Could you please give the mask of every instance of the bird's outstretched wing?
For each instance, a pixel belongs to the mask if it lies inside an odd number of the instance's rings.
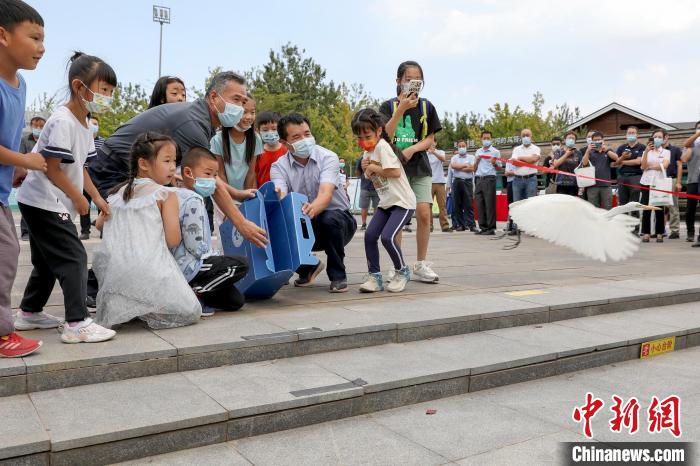
[[[639,239],[630,232],[639,221],[629,215],[618,215],[608,219],[604,217],[605,210],[597,208],[585,200],[572,196],[560,194],[551,194],[538,196],[511,204],[509,212],[514,221],[522,231],[561,246],[565,246],[584,256],[604,262],[608,260],[620,261],[630,257],[639,249]]]

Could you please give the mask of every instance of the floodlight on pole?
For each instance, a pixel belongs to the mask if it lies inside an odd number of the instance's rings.
[[[159,79],[161,75],[162,63],[163,32],[163,24],[170,24],[171,16],[170,8],[161,6],[153,5],[153,21],[160,23],[160,38],[159,57],[158,76]]]

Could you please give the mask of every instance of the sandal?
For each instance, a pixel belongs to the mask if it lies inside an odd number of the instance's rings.
[[[650,235],[646,234],[644,236],[643,234],[642,241],[644,243],[649,243],[650,241]]]
[[[663,243],[664,239],[663,241],[663,235],[657,235],[656,240],[657,243]]]

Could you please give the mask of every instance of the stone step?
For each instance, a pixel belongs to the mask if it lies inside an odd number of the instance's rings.
[[[642,342],[675,335],[677,349],[700,345],[700,308],[695,302],[570,319],[557,322],[488,330],[436,339],[336,351],[277,360],[234,365],[53,390],[0,398],[3,421],[0,425],[0,459],[12,464],[105,464],[238,439],[402,406],[638,358]]]
[[[44,339],[45,345],[40,352],[24,360],[0,360],[0,396],[214,366],[293,356],[340,349],[445,336],[492,328],[560,320],[564,318],[696,300],[700,290],[694,287],[695,276],[683,276],[672,282],[657,283],[643,280],[612,282],[607,286],[592,285],[543,289],[538,295],[532,292],[466,294],[462,292],[441,292],[437,295],[346,300],[330,305],[289,306],[281,310],[269,307],[272,303],[254,306],[242,313],[222,314],[191,327],[152,332],[137,324],[124,326],[115,340],[101,345],[63,345],[48,331],[25,332],[29,336]]]
[[[136,322],[121,326],[115,340],[97,345],[63,345],[54,331],[41,330],[22,333],[26,336],[42,339],[45,343],[39,352],[23,359],[0,359],[0,396],[6,396],[220,366],[286,358],[347,349],[430,339],[500,328],[537,324],[648,307],[700,301],[700,275],[665,276],[656,280],[642,279],[508,292],[474,293],[462,290],[441,289],[439,293],[393,296],[344,296],[343,300],[330,303],[304,304],[304,289],[296,296],[300,304],[281,306],[273,300],[254,304],[238,313],[220,313],[195,325],[181,328],[153,331]]]

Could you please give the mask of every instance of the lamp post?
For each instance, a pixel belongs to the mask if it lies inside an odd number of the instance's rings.
[[[160,38],[159,57],[158,76],[159,79],[161,75],[162,61],[163,32],[163,24],[170,24],[171,15],[170,12],[170,8],[161,6],[153,5],[153,21],[160,23]]]

